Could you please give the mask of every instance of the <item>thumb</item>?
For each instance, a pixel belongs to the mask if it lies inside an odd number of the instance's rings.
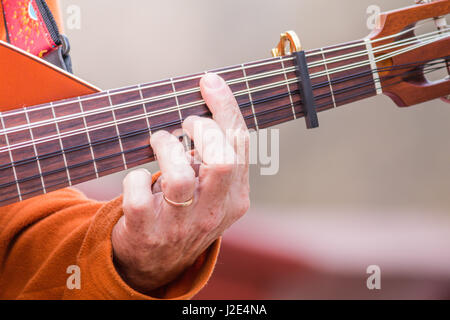
[[[145,169],[140,169],[129,172],[123,181],[123,205],[122,205],[125,218],[125,227],[131,231],[139,231],[154,223],[155,217],[153,203],[154,197],[151,189],[152,181],[152,177],[149,171]]]

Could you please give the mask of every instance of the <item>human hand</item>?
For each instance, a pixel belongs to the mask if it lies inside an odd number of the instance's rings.
[[[123,208],[124,214],[113,229],[112,241],[115,263],[122,276],[129,285],[142,292],[147,292],[162,286],[173,280],[194,262],[225,230],[246,213],[249,207],[248,151],[249,147],[249,134],[238,105],[231,91],[223,79],[214,74],[207,74],[200,81],[201,94],[213,115],[213,119],[190,116],[183,123],[183,128],[195,145],[195,154],[186,153],[182,144],[177,137],[165,131],[159,131],[151,135],[151,144],[159,163],[162,174],[152,191],[150,172],[142,169],[130,172],[123,181]],[[194,200],[187,206],[179,206],[169,203],[189,203],[190,198]]]

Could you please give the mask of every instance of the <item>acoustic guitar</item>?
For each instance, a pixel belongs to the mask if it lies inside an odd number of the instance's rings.
[[[180,128],[183,120],[190,115],[211,116],[200,94],[198,81],[204,72],[165,80],[104,91],[5,42],[0,43],[0,206],[6,205],[133,167],[154,160],[154,155],[149,144],[149,136],[158,130],[173,131]],[[370,35],[363,39],[313,50],[303,50],[294,32],[285,32],[271,58],[209,71],[217,73],[225,79],[234,93],[248,128],[258,130],[303,117],[310,129],[319,126],[317,113],[381,94],[388,95],[401,108],[439,98],[447,100],[450,93],[450,78],[446,76],[439,80],[427,80],[427,74],[440,70],[448,73],[450,49],[449,29],[444,18],[450,11],[450,0],[438,0],[384,13],[379,16],[378,25]]]

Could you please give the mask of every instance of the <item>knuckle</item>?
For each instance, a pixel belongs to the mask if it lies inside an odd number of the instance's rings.
[[[192,186],[195,180],[195,174],[192,169],[190,170],[185,170],[178,172],[174,173],[170,173],[165,176],[163,180],[164,185],[172,189],[184,189],[184,188]]]
[[[210,166],[211,171],[213,171],[216,175],[223,176],[231,175],[234,169],[234,168],[233,164],[229,163],[218,163]]]
[[[217,97],[218,103],[221,108],[235,108],[237,104],[234,95],[230,92],[232,91],[227,90],[226,92],[222,92],[217,95]]]
[[[130,187],[130,185],[138,183],[139,184],[145,184],[146,182],[147,181],[151,179],[151,173],[147,170],[143,168],[141,169],[133,170],[126,175],[122,182],[123,187],[124,191],[125,189]]]
[[[195,115],[190,115],[182,122],[185,123],[189,123],[193,122],[194,123],[200,119],[200,117]]]
[[[241,217],[249,210],[250,206],[250,201],[249,197],[247,197],[241,201],[238,207],[237,214],[240,218]]]
[[[134,170],[128,173],[126,177],[124,178],[127,180],[133,180],[144,177],[145,176],[149,175],[149,171],[143,168],[135,170]]]
[[[238,105],[234,96],[232,95],[227,95],[229,96],[225,97],[223,104],[223,108],[237,113],[234,114],[241,116],[240,111],[238,114],[237,112],[239,109]]]
[[[128,198],[124,199],[123,208],[125,211],[136,214],[142,214],[146,212],[149,208],[151,205],[149,197],[147,197],[143,195],[133,195]]]
[[[210,126],[214,126],[215,125],[215,121],[213,119],[209,118],[200,118],[204,123]]]
[[[167,131],[163,130],[160,130],[153,133],[152,134],[150,138],[150,141],[152,145],[159,142],[160,141],[166,138],[169,134]]]
[[[199,134],[203,136],[202,139],[210,138],[210,136],[215,137],[220,130],[218,130],[216,122],[212,119],[208,118],[201,118],[199,116],[197,120],[195,120],[194,125],[196,125],[195,129],[195,133],[198,135]]]

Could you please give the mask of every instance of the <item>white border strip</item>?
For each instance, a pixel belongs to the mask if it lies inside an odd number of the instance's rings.
[[[365,41],[371,68],[375,86],[377,94],[381,94],[383,93],[379,76],[377,69],[377,66],[375,61],[375,57],[373,52],[373,48],[371,42],[371,40],[365,37]]]

